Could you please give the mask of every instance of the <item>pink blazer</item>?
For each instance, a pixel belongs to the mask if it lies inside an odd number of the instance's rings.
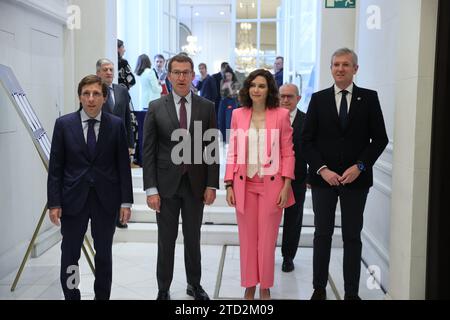
[[[290,121],[289,112],[287,109],[279,107],[274,109],[267,109],[266,114],[266,147],[264,159],[262,163],[264,172],[264,182],[266,207],[278,213],[279,209],[276,204],[280,192],[284,184],[282,177],[294,178],[295,159],[294,155],[292,137],[293,131]],[[224,181],[228,181],[232,180],[236,203],[237,212],[244,213],[244,207],[246,190],[247,162],[248,131],[250,124],[252,112],[251,108],[242,107],[234,110],[232,114],[230,140]],[[289,195],[287,207],[292,205],[296,202],[291,188]]]

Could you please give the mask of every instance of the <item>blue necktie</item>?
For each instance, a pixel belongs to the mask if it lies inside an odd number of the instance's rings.
[[[108,96],[107,101],[108,111],[112,113],[114,109],[114,101],[112,96],[114,93],[113,89],[110,87],[108,87]]]
[[[96,142],[96,137],[95,133],[94,126],[97,121],[96,119],[91,119],[87,120],[88,124],[87,141],[88,150],[91,158],[93,158],[95,152]]]
[[[346,90],[342,90],[341,92],[342,96],[341,101],[339,113],[339,121],[342,129],[346,129],[345,128],[347,124],[348,106],[346,95],[347,97],[348,91]]]

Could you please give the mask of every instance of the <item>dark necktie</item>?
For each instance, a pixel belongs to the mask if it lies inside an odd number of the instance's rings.
[[[96,137],[95,133],[94,126],[97,121],[96,119],[89,119],[88,121],[87,119],[88,125],[87,140],[87,144],[89,152],[91,158],[93,158],[95,152],[96,142]]]
[[[182,129],[186,129],[187,131],[187,112],[185,104],[187,101],[183,96],[180,100],[180,113],[179,118],[180,128]],[[187,165],[183,163],[182,164],[182,174],[185,174],[187,171]],[[184,157],[184,153],[182,156]]]
[[[180,128],[185,129],[187,129],[187,113],[185,104],[187,101],[183,96],[180,100],[180,113],[179,118]]]
[[[346,95],[347,97],[348,91],[346,90],[342,90],[341,93],[342,94],[340,107],[339,114],[339,123],[340,121],[341,128],[345,129],[347,123],[348,105]]]
[[[108,96],[107,101],[108,111],[112,113],[114,109],[114,101],[112,96],[114,93],[113,89],[110,87],[108,87]]]

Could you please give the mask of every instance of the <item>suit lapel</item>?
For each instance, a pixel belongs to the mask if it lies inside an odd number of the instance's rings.
[[[361,98],[360,93],[359,86],[358,88],[355,84],[353,88],[352,96],[349,113],[348,116],[347,128],[349,128],[353,119],[355,118],[355,116],[358,112],[360,110],[359,105],[362,100],[362,96]]]
[[[248,135],[250,128],[251,123],[252,109],[250,108],[243,107],[242,110],[242,123],[243,127],[242,128],[246,129],[245,138],[244,153],[245,153],[243,158],[245,163],[247,163],[247,155],[248,147],[249,135]],[[238,124],[238,129],[240,126],[240,124]],[[239,140],[239,137],[236,138]],[[240,147],[239,145],[238,143],[238,147]]]
[[[98,137],[97,141],[93,160],[103,151],[103,147],[108,144],[106,142],[108,138],[108,133],[111,134],[111,128],[109,120],[109,118],[102,112],[101,120],[100,125]]]
[[[170,94],[166,96],[165,101],[165,108],[171,121],[174,128],[176,129],[180,128],[179,122],[177,114],[175,105],[174,100],[173,94]]]
[[[329,89],[329,93],[327,99],[328,99],[327,103],[324,104],[329,107],[329,111],[332,115],[333,118],[336,123],[336,125],[340,127],[339,119],[339,115],[337,110],[335,93],[334,89],[334,85]]]
[[[200,121],[203,120],[199,118],[199,114],[200,110],[199,101],[197,100],[197,96],[193,94],[191,94],[191,117],[190,119],[189,130],[192,136],[193,136],[194,132],[194,121]]]
[[[71,126],[71,130],[73,131],[76,142],[82,147],[83,152],[87,158],[89,154],[86,141],[84,137],[83,129],[80,112],[78,111],[74,117]]]
[[[293,122],[292,121],[292,125],[291,125],[294,130],[299,127],[300,123],[300,112],[298,109],[297,112]]]
[[[272,136],[275,138],[276,136],[275,131],[272,135],[272,130],[277,128],[276,127],[278,117],[278,113],[276,110],[278,109],[267,109],[266,114],[266,150],[265,154],[270,158],[273,144],[277,142],[273,141]]]

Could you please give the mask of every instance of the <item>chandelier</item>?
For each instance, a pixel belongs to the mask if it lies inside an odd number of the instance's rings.
[[[191,34],[192,35],[187,36],[186,41],[187,41],[187,45],[182,46],[182,51],[192,57],[200,53],[202,49],[201,47],[197,45],[198,38],[195,36]],[[191,15],[190,17],[191,21],[190,30],[191,28],[191,33],[193,33],[193,6],[191,6]]]
[[[253,45],[251,37],[252,24],[248,22],[241,22],[239,26],[238,42],[238,46],[234,49],[236,56],[236,68],[240,71],[248,73],[254,70],[257,64],[257,56],[263,54],[262,50],[257,50]],[[240,3],[241,9],[244,5],[246,8],[246,16],[248,19],[248,7],[251,6],[254,8],[254,3],[250,4],[243,4],[242,2]]]

